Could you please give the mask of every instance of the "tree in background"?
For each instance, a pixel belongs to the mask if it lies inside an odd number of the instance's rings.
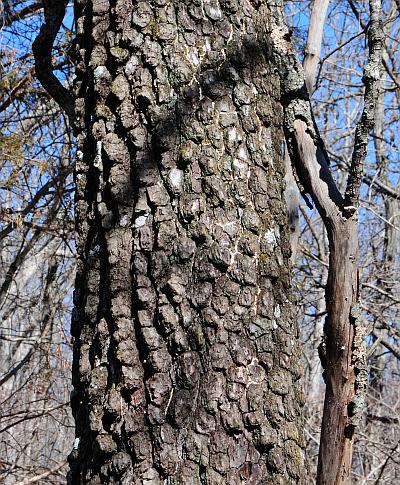
[[[73,238],[73,200],[71,136],[61,111],[36,80],[30,41],[37,35],[41,20],[42,3],[1,1],[1,30],[0,159],[0,357],[2,363],[0,374],[0,482],[14,484],[26,478],[41,476],[48,483],[60,483],[66,472],[66,455],[73,439],[72,420],[69,405],[71,358],[69,330],[71,290],[74,261]],[[57,67],[68,75],[67,64],[63,52],[66,39],[65,34],[57,45]]]
[[[398,127],[398,82],[396,74],[398,59],[396,51],[398,40],[398,3],[389,1],[382,4],[382,69],[378,92],[374,94],[375,110],[370,112],[375,124],[373,136],[374,148],[365,160],[359,212],[360,255],[359,259],[360,301],[368,345],[367,354],[370,372],[370,386],[367,393],[368,409],[360,423],[353,464],[353,480],[359,484],[371,480],[375,483],[391,483],[397,479],[398,466],[392,452],[397,448],[399,436],[396,383],[398,379],[398,300],[395,296],[398,284],[394,276],[399,262],[398,246],[395,241],[398,233],[398,152],[393,140]],[[367,53],[367,45],[360,41],[361,36],[370,35],[370,11],[367,3],[360,5],[351,1],[330,3],[322,0],[311,3],[310,27],[304,24],[304,5],[292,3],[288,17],[293,26],[297,41],[305,51],[304,63],[305,69],[318,65],[316,75],[308,76],[312,84],[315,76],[312,101],[314,114],[324,140],[336,182],[343,193],[354,147],[354,131],[360,116],[364,94],[360,80]],[[315,356],[322,334],[322,324],[326,309],[323,297],[328,265],[327,239],[321,227],[321,220],[306,209],[302,209],[305,222],[301,242],[302,257],[298,261],[299,292],[301,292],[305,317],[301,326],[304,332],[306,364],[306,380],[313,391],[306,396],[307,420],[306,428],[308,455],[318,453],[318,440],[321,411],[320,375],[321,367]],[[322,47],[318,38],[324,26],[325,30]],[[378,388],[373,384],[379,374]],[[324,18],[329,4],[328,16]]]

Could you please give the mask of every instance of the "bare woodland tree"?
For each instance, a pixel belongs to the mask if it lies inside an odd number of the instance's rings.
[[[377,303],[383,295],[388,296],[382,287],[380,275],[384,271],[395,295],[395,282],[392,278],[394,268],[398,267],[398,248],[391,235],[393,252],[389,266],[385,261],[382,231],[397,235],[399,229],[385,211],[385,205],[396,206],[399,193],[395,191],[399,175],[390,159],[395,155],[390,139],[398,118],[396,71],[396,56],[392,47],[398,43],[398,27],[395,21],[398,16],[398,5],[394,2],[384,2],[383,7],[383,63],[384,73],[379,90],[375,95],[375,159],[371,156],[366,159],[364,177],[368,189],[361,191],[361,216],[360,220],[361,252],[359,260],[361,287],[360,304],[364,311],[364,322],[367,332],[374,338],[366,342],[373,345],[368,349],[368,356],[379,355],[379,394],[374,390],[373,383],[376,379],[375,358],[370,361],[370,390],[367,396],[368,409],[374,408],[378,411],[371,428],[371,417],[361,424],[353,467],[353,479],[359,483],[393,483],[398,477],[398,467],[391,451],[396,449],[399,438],[398,419],[388,417],[394,412],[396,417],[396,391],[392,394],[398,379],[398,352],[396,342],[396,329],[398,325],[398,311],[396,298]],[[361,78],[354,70],[365,59],[363,46],[358,40],[369,27],[369,12],[351,2],[333,3],[327,23],[338,40],[325,42],[317,77],[317,92],[314,96],[313,111],[319,123],[339,186],[343,186],[352,155],[354,143],[354,131],[360,107],[353,100],[364,96],[357,81]],[[310,247],[302,245],[304,257],[300,266],[302,285],[307,284],[311,275],[316,274],[314,296],[309,301],[315,309],[309,324],[305,328],[308,337],[318,334],[314,342],[318,342],[321,329],[314,326],[325,312],[324,303],[315,291],[326,283],[322,270],[315,273],[315,265],[328,267],[327,246],[318,227],[320,223],[303,209],[306,222],[305,230],[313,240]],[[308,430],[310,452],[318,443],[316,429],[309,434]],[[308,379],[315,383],[315,359],[308,358],[311,373]],[[310,392],[310,400],[306,405],[315,414],[315,394]],[[320,2],[314,2],[312,7],[320,10],[311,16],[316,22],[322,10]],[[379,340],[375,336],[382,325],[376,321],[385,321],[384,333]],[[383,115],[383,104],[390,107],[393,102],[395,109]],[[311,339],[306,342],[306,356],[308,346],[316,348]],[[311,414],[307,415],[311,426],[316,426]],[[343,66],[341,75],[337,69],[338,64]],[[374,437],[376,432],[381,436],[381,442]],[[309,313],[309,303],[305,303],[305,311]],[[394,401],[387,399],[388,393],[393,395]],[[386,401],[389,405],[382,407],[378,404]],[[378,283],[371,285],[371,278]],[[293,13],[298,5],[293,4]],[[388,201],[382,205],[382,198]]]
[[[1,369],[0,376],[0,482],[5,484],[28,483],[23,480],[40,476],[48,483],[61,483],[66,473],[66,454],[73,438],[73,431],[69,405],[71,354],[67,329],[70,312],[70,296],[74,263],[73,242],[72,174],[71,137],[67,130],[61,112],[35,80],[31,42],[37,34],[42,19],[38,16],[43,4],[23,2],[1,2],[1,21],[2,25],[0,119],[1,127],[0,150],[0,348]],[[59,56],[59,68],[66,60]]]
[[[72,446],[68,401],[70,361],[67,333],[75,248],[72,238],[71,176],[75,147],[69,126],[76,130],[78,150],[76,172],[78,272],[73,332],[75,340],[73,407],[77,430],[70,462],[70,483],[157,483],[165,479],[179,483],[301,483],[305,476],[298,382],[299,362],[288,262],[291,242],[300,332],[304,342],[305,434],[309,473],[320,483],[350,483],[383,483],[395,483],[399,480],[398,345],[399,192],[397,163],[399,6],[397,0],[368,2],[286,2],[285,12],[290,31],[284,26],[280,2],[136,2],[75,2],[76,46],[69,49],[76,72],[74,98],[70,93],[64,55],[70,34],[62,23],[67,2],[39,2],[2,2],[4,96],[0,99],[1,137],[1,342],[1,480],[8,483],[65,483],[65,458]],[[290,229],[282,206],[284,183],[283,127],[296,178],[286,164],[286,184]],[[305,199],[314,203],[318,212],[302,205],[299,245],[295,177]],[[35,75],[63,109],[67,119],[39,87]],[[364,362],[361,330],[366,334],[368,369]],[[327,389],[323,413],[324,382],[318,352],[322,358]],[[35,39],[36,72],[29,45]],[[297,52],[304,53],[302,71]],[[354,430],[357,434],[351,467]],[[365,411],[362,394],[367,386]]]

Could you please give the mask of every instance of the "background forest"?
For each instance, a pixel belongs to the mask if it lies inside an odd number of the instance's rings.
[[[68,456],[74,440],[73,422],[69,407],[71,363],[70,326],[74,272],[74,226],[73,195],[74,141],[67,119],[41,87],[35,76],[32,43],[39,31],[42,20],[42,1],[2,0],[0,4],[0,127],[0,377],[0,482],[7,484],[65,483]],[[370,141],[363,184],[359,227],[361,242],[360,284],[363,315],[368,332],[369,389],[363,421],[357,433],[353,465],[353,482],[359,484],[394,484],[400,480],[400,378],[400,294],[399,287],[400,225],[399,115],[400,77],[400,0],[385,0],[382,5],[385,40],[381,86],[375,116],[375,129]],[[301,58],[312,49],[319,50],[318,31],[323,31],[320,60],[317,66],[312,97],[315,118],[325,142],[339,189],[345,182],[353,148],[354,131],[363,103],[362,71],[367,57],[368,1],[286,1],[286,15]],[[322,337],[325,312],[324,290],[328,264],[328,243],[318,213],[301,200],[300,238],[293,276],[298,305],[298,323],[304,347],[305,433],[310,472],[315,473],[324,390],[318,347]],[[58,77],[67,85],[72,81],[72,66],[68,54],[73,32],[73,11],[71,3],[53,52]]]

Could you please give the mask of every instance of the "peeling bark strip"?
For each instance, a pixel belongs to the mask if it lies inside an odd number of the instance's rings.
[[[370,131],[373,126],[373,115],[379,87],[382,39],[380,20],[380,3],[376,0],[370,0],[371,19],[368,38],[370,53],[364,76],[365,85],[364,110],[356,131],[353,159],[345,198],[341,195],[329,170],[329,161],[322,144],[312,115],[303,72],[287,31],[279,17],[276,28],[272,31],[271,40],[280,70],[282,95],[285,117],[284,126],[287,145],[300,182],[315,204],[327,229],[330,250],[328,279],[326,287],[327,318],[325,324],[325,335],[323,363],[326,389],[318,464],[317,481],[319,485],[349,484],[350,479],[354,430],[360,419],[368,377],[365,360],[364,337],[358,302],[358,276],[357,263],[358,255],[357,208],[363,167]]]
[[[265,29],[272,17],[265,1],[138,1],[76,0],[75,10],[77,30],[75,83],[78,155],[75,177],[78,264],[72,332],[74,339],[73,394],[72,401],[77,437],[70,459],[69,484],[271,484],[304,483],[304,445],[301,433],[300,351],[290,294],[289,263],[290,251],[286,212],[283,198],[282,113],[278,79],[272,59],[265,53]]]

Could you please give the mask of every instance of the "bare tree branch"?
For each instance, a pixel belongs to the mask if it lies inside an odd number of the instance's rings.
[[[376,330],[373,330],[372,334],[378,339],[378,337],[383,346],[387,348],[396,358],[400,360],[400,348],[394,345],[389,339],[382,335],[382,333]]]
[[[43,1],[38,1],[22,8],[19,10],[12,12],[7,12],[0,20],[1,25],[9,27],[13,22],[22,20],[31,15],[39,11],[43,6]]]
[[[59,464],[55,467],[47,471],[29,478],[23,480],[16,483],[15,485],[28,485],[34,483],[35,483],[48,477],[56,473],[57,472],[67,464],[67,459]]]
[[[36,74],[43,87],[52,97],[66,113],[72,125],[75,117],[74,103],[73,98],[69,90],[64,87],[54,73],[52,63],[52,50],[54,41],[61,26],[65,13],[68,0],[43,0],[45,22],[42,26],[38,35],[32,45],[32,49],[35,60],[35,66]]]
[[[327,319],[325,325],[326,346],[322,360],[325,371],[326,389],[318,464],[317,485],[350,483],[350,478],[354,430],[361,418],[368,377],[364,341],[364,330],[360,316],[360,306],[358,302],[358,247],[357,218],[353,217],[355,210],[345,210],[344,206],[357,205],[366,150],[375,112],[375,97],[380,77],[382,38],[380,27],[380,5],[378,0],[370,0],[371,22],[368,36],[370,53],[363,80],[366,86],[364,111],[357,129],[350,182],[348,186],[351,195],[345,202],[330,172],[329,161],[313,117],[305,85],[304,74],[291,43],[290,34],[279,25],[272,31],[271,40],[276,53],[281,75],[282,99],[285,117],[284,126],[287,145],[300,182],[311,196],[326,227],[329,241],[329,270],[326,288]]]
[[[54,310],[49,299],[49,291],[54,283],[58,267],[58,264],[53,264],[49,267],[47,276],[46,287],[43,300],[44,300],[45,312],[43,319],[42,332],[30,349],[18,364],[16,365],[0,378],[0,386],[1,386],[17,373],[30,359],[48,333],[50,328],[53,316]]]
[[[35,413],[27,413],[21,418],[7,425],[1,429],[0,430],[0,434],[5,432],[12,428],[13,427],[25,421],[34,419],[47,415],[51,415],[51,413],[64,407],[68,406],[69,402],[65,402],[65,403],[60,404],[47,409],[44,409]]]
[[[74,165],[70,165],[62,168],[56,176],[44,184],[37,192],[32,198],[26,206],[20,213],[22,217],[26,216],[31,211],[32,211],[40,200],[40,199],[44,197],[50,193],[50,189],[58,184],[62,184],[67,176],[73,171]],[[0,232],[0,240],[1,240],[10,234],[15,228],[15,224],[11,222],[4,227]]]
[[[310,22],[304,60],[303,65],[308,92],[311,96],[313,90],[315,74],[320,57],[321,44],[326,12],[329,4],[329,0],[314,0]],[[290,233],[291,253],[291,263],[295,263],[300,232],[299,215],[299,202],[300,196],[291,164],[287,146],[285,144],[285,162],[286,176],[285,174],[286,189],[284,194],[288,211]]]
[[[370,12],[370,23],[368,31],[369,58],[364,70],[363,81],[365,85],[364,104],[362,115],[357,125],[355,133],[355,140],[350,170],[345,195],[346,212],[350,215],[356,211],[359,204],[359,196],[363,173],[363,167],[367,151],[370,133],[374,125],[375,111],[376,102],[379,96],[379,91],[381,75],[383,36],[381,22],[381,4],[380,0],[369,0]]]
[[[314,89],[314,82],[317,66],[320,60],[321,44],[326,15],[329,4],[329,0],[314,0],[312,10],[310,21],[303,65],[306,85],[309,93],[311,95]]]

